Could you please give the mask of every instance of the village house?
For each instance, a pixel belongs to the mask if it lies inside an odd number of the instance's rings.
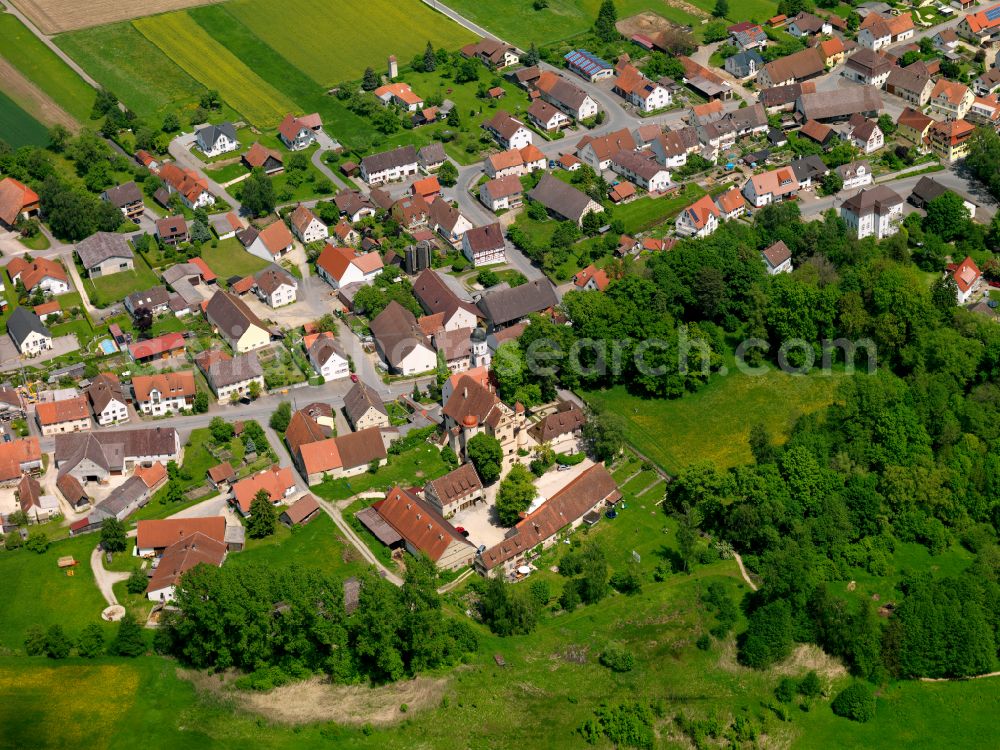
[[[419,166],[415,148],[411,144],[391,150],[369,155],[362,159],[360,166],[362,179],[370,185],[379,185],[389,182],[402,180],[409,176],[417,174]]]
[[[526,112],[527,119],[533,123],[540,129],[546,132],[557,132],[571,123],[571,118],[558,108],[543,99],[539,98],[534,100]]]
[[[305,337],[303,342],[310,362],[318,374],[327,382],[348,377],[350,373],[350,365],[348,357],[339,343],[330,331]]]
[[[746,202],[740,190],[735,185],[728,190],[718,195],[715,200],[719,210],[719,220],[732,220],[737,218],[746,212]]]
[[[851,117],[846,126],[841,129],[841,138],[865,154],[873,153],[884,146],[884,135],[876,120],[868,119],[859,114]]]
[[[359,232],[353,228],[346,219],[342,218],[332,229],[333,240],[340,246],[352,246],[356,247],[361,241],[361,236]]]
[[[842,190],[854,189],[873,184],[873,176],[871,165],[867,162],[862,161],[860,162],[850,163],[838,166],[836,170],[842,181]]]
[[[476,267],[506,262],[505,243],[501,226],[498,221],[494,223],[472,228],[463,235],[462,242],[462,251],[466,258]]]
[[[929,144],[929,130],[936,121],[921,112],[907,106],[896,120],[897,130],[897,136],[919,150],[926,150]]]
[[[903,199],[889,187],[881,185],[868,189],[863,189],[843,202],[840,211],[841,218],[846,222],[848,229],[854,231],[860,240],[870,236],[880,239],[896,234],[902,217]]]
[[[383,261],[378,252],[370,252],[358,255],[352,247],[334,247],[328,244],[323,249],[316,261],[317,274],[336,289],[353,283],[370,284],[383,270]]]
[[[462,510],[471,507],[484,500],[485,496],[483,485],[472,463],[465,463],[443,476],[424,485],[424,500],[442,516],[447,518]]]
[[[937,81],[931,93],[928,103],[931,110],[945,116],[948,120],[959,120],[963,119],[974,102],[975,97],[970,89],[965,85],[942,78]]]
[[[461,299],[437,271],[429,268],[421,272],[413,283],[413,293],[426,313],[425,317],[440,316],[436,323],[438,327],[449,331],[474,328],[478,323],[479,311],[471,302]]]
[[[967,14],[959,23],[955,30],[959,36],[977,46],[989,46],[1000,40],[1000,3],[974,13]]]
[[[60,477],[71,475],[80,483],[106,483],[111,476],[122,476],[131,469],[158,463],[165,465],[171,461],[181,462],[183,453],[179,435],[173,427],[144,427],[123,430],[60,434],[55,436],[54,461]]]
[[[197,391],[193,371],[188,371],[162,373],[148,376],[142,375],[135,375],[132,380],[132,384],[136,405],[142,413],[158,416],[179,412],[191,408]]]
[[[757,51],[744,51],[731,56],[725,59],[724,68],[731,75],[736,78],[743,79],[754,77],[765,64],[762,56]]]
[[[289,219],[293,233],[302,243],[307,244],[327,239],[328,235],[328,228],[309,208],[300,204],[291,214]]]
[[[258,298],[270,307],[275,308],[294,303],[297,298],[298,281],[292,274],[279,266],[272,264],[253,275],[253,288]]]
[[[6,268],[12,284],[16,284],[19,279],[29,293],[38,289],[52,295],[64,294],[70,290],[68,277],[64,268],[60,263],[43,257],[36,258],[31,261],[25,260],[23,256],[16,256],[8,262]]]
[[[395,532],[405,545],[407,551],[414,555],[423,555],[433,561],[438,568],[455,571],[470,564],[475,554],[475,547],[452,527],[433,507],[417,496],[397,486],[391,489],[384,500],[378,501],[371,506],[371,513]]]
[[[421,169],[428,173],[437,171],[447,159],[442,143],[435,142],[422,147],[418,151],[418,162]]]
[[[189,232],[186,218],[181,214],[176,215],[157,219],[154,224],[156,237],[165,244],[173,246],[189,241]]]
[[[558,542],[561,533],[575,528],[585,522],[591,524],[598,522],[606,508],[617,503],[622,498],[617,484],[602,464],[596,464],[580,473],[577,477],[524,517],[502,541],[476,555],[474,567],[481,575],[511,577],[517,569],[528,561],[528,555],[538,547],[547,548]]]
[[[235,128],[231,122],[225,122],[218,125],[206,125],[195,130],[195,144],[202,153],[211,158],[240,149]]]
[[[344,398],[344,413],[352,429],[357,432],[365,429],[390,427],[390,420],[386,406],[376,390],[359,380],[353,385]]]
[[[863,48],[856,52],[847,60],[843,73],[844,77],[855,82],[880,88],[885,85],[893,66],[891,60],[881,52],[877,52],[871,49]]]
[[[571,118],[578,121],[588,119],[596,116],[599,110],[598,103],[583,90],[560,75],[545,70],[538,77],[533,85],[543,99],[563,112]]]
[[[110,373],[101,373],[94,377],[86,392],[95,419],[100,426],[123,423],[129,420],[127,403],[128,401],[117,375]]]
[[[547,173],[542,176],[538,184],[529,193],[530,198],[540,203],[553,215],[564,220],[574,221],[577,225],[582,226],[584,216],[589,213],[602,213],[604,209],[601,205],[574,187]]]
[[[815,81],[806,81],[801,83],[794,83],[763,88],[758,94],[757,101],[765,107],[766,112],[770,115],[794,109],[795,102],[805,93],[816,93]]]
[[[613,172],[626,178],[636,185],[652,193],[664,192],[671,187],[671,174],[656,159],[652,154],[641,153],[636,151],[621,151],[610,160],[610,167]]]
[[[584,136],[577,144],[576,155],[580,160],[587,164],[599,174],[610,166],[613,157],[623,151],[635,151],[637,146],[632,134],[626,127],[603,136],[597,137]]]
[[[101,199],[117,207],[126,219],[133,220],[140,218],[144,214],[145,208],[142,192],[134,180],[109,189],[100,194]]]
[[[89,406],[87,400],[83,395],[66,399],[36,404],[36,419],[43,436],[49,436],[61,433],[68,433],[91,429],[91,423]]]
[[[26,405],[24,399],[18,389],[5,384],[0,384],[0,419],[10,420],[24,418],[26,411]]]
[[[598,269],[594,264],[590,264],[585,268],[575,274],[573,278],[574,288],[580,291],[603,291],[609,285],[610,280],[606,272],[602,269]]]
[[[424,100],[413,92],[410,86],[403,82],[393,82],[375,89],[373,93],[384,105],[397,107],[406,111],[413,112],[423,108]]]
[[[832,68],[844,61],[846,57],[846,50],[843,41],[838,37],[835,37],[821,41],[816,47],[819,51],[824,63],[827,68]]]
[[[237,354],[234,358],[221,350],[205,350],[195,357],[195,362],[205,377],[211,389],[220,403],[228,403],[235,399],[249,398],[252,382],[257,384],[259,393],[263,394],[266,388],[262,368],[256,353]]]
[[[507,111],[499,110],[491,119],[484,122],[482,126],[497,142],[505,150],[519,150],[533,143],[533,134],[523,123],[512,117]]]
[[[162,165],[158,174],[164,185],[166,196],[159,194],[158,200],[165,206],[169,205],[169,196],[175,194],[179,195],[183,205],[192,210],[215,204],[215,197],[210,193],[207,180],[194,170],[181,168],[173,163],[167,163]]]
[[[376,207],[367,196],[356,190],[344,190],[334,195],[334,201],[338,208],[351,223],[356,223],[367,217],[376,215],[377,211]]]
[[[43,494],[43,490],[39,482],[29,474],[23,474],[16,488],[15,493],[19,508],[25,515],[31,523],[41,523],[49,520],[61,512],[58,500],[55,496]]]
[[[522,206],[523,200],[523,186],[518,176],[513,173],[505,176],[489,180],[481,185],[479,191],[480,201],[488,208],[495,213]]]
[[[51,332],[40,320],[36,314],[27,308],[19,306],[15,308],[7,320],[6,324],[7,332],[19,353],[29,357],[34,357],[53,348],[53,338]]]
[[[949,120],[944,122],[933,122],[928,129],[928,140],[932,151],[947,162],[952,163],[965,157],[968,153],[968,142],[975,130],[975,125],[963,120]]]
[[[251,516],[251,505],[258,492],[262,490],[266,491],[271,502],[276,505],[296,491],[294,475],[291,467],[279,467],[275,466],[235,482],[232,486],[232,496],[231,501],[237,511],[245,518]]]
[[[242,161],[248,169],[261,169],[265,175],[270,176],[281,173],[284,169],[282,154],[276,150],[268,148],[256,141],[242,157]]]
[[[675,223],[675,231],[680,235],[686,237],[705,237],[711,234],[718,228],[720,212],[714,200],[709,195],[705,195],[693,204],[684,209],[678,216]]]
[[[825,60],[818,48],[811,47],[772,61],[761,68],[756,80],[758,86],[762,89],[804,82],[821,75],[826,71]]]
[[[293,249],[294,239],[285,222],[279,219],[269,225],[259,232],[256,238],[245,249],[250,253],[266,261],[275,261],[283,257]]]
[[[789,273],[793,270],[791,252],[783,241],[779,240],[761,251],[761,256],[765,264],[766,270],[769,275],[777,275],[783,273]]]
[[[228,552],[227,544],[200,532],[196,532],[174,543],[164,551],[148,582],[145,594],[148,600],[163,603],[173,601],[176,588],[183,574],[199,565],[221,567],[225,560]]]
[[[901,43],[914,36],[915,28],[911,13],[905,12],[898,15],[884,17],[876,13],[867,14],[860,26],[857,37],[857,41],[860,47],[877,51],[890,45]]]
[[[288,113],[278,127],[278,134],[280,139],[289,150],[295,151],[307,148],[317,141],[316,131],[320,130],[322,126],[320,116],[316,113],[298,118]]]
[[[219,335],[228,343],[235,353],[239,354],[269,346],[271,337],[270,331],[239,297],[229,292],[217,291],[209,301],[205,309],[205,317]]]
[[[613,91],[642,112],[649,113],[669,106],[672,102],[672,95],[667,88],[649,79],[630,63],[619,61],[613,87]]]
[[[0,182],[0,225],[7,229],[13,229],[19,218],[27,219],[38,215],[40,208],[39,195],[19,181],[11,177],[5,177]]]
[[[670,130],[659,134],[650,144],[650,149],[656,159],[668,169],[676,169],[686,165],[688,155],[700,152],[700,144],[696,130],[692,127],[687,127],[677,130]]]
[[[545,156],[533,143],[520,149],[513,149],[488,156],[484,161],[485,172],[492,179],[512,175],[521,176],[546,167],[547,161]]]
[[[751,176],[743,187],[743,193],[750,205],[760,208],[766,205],[793,197],[799,191],[799,184],[792,169],[787,167]]]
[[[453,247],[460,247],[463,235],[474,225],[454,206],[445,200],[436,200],[431,204],[428,216],[428,226],[437,233]]]
[[[934,83],[925,66],[915,63],[903,68],[894,66],[890,71],[886,81],[886,91],[901,98],[909,104],[921,108],[927,104],[934,88]]]
[[[986,97],[976,97],[966,116],[966,120],[971,123],[978,125],[997,127],[1000,122],[1000,103],[996,94],[992,94]]]
[[[462,55],[470,58],[474,57],[480,60],[488,67],[493,70],[498,70],[518,64],[520,58],[515,48],[498,40],[487,38],[481,38],[477,43],[467,45],[461,49]]]
[[[292,454],[310,486],[322,482],[324,475],[336,478],[355,476],[369,470],[372,464],[380,466],[387,464],[387,455],[385,442],[381,429],[369,428],[335,437],[302,443]]]
[[[973,295],[978,292],[982,284],[982,273],[976,264],[970,257],[966,257],[961,264],[948,269],[956,283],[956,300],[959,305],[964,305],[968,303]]]
[[[437,357],[430,345],[412,313],[394,300],[371,322],[370,327],[379,356],[389,371],[397,374],[412,375],[433,370],[437,363]]]

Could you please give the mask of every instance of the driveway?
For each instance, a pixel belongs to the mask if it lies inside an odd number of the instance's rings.
[[[23,361],[31,364],[44,362],[80,349],[75,333],[64,336],[53,338],[53,348],[34,357],[25,357]],[[9,337],[5,336],[0,339],[0,369],[8,369],[12,366],[18,366],[22,361],[21,356],[18,352],[16,347]]]
[[[131,574],[124,572],[115,572],[107,571],[103,565],[103,553],[96,545],[91,554],[91,567],[94,574],[95,580],[101,594],[109,606],[119,604],[112,588],[114,584],[128,579]],[[115,554],[129,554],[128,551]]]

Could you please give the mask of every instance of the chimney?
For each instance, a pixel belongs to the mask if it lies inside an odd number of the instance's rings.
[[[467,399],[468,397],[468,389],[466,385],[464,388],[463,386],[463,399]]]

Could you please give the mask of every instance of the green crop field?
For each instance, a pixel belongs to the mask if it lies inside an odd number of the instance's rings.
[[[105,26],[90,28],[59,35],[54,41],[101,84],[118,95],[130,108],[142,117],[161,115],[169,108],[182,103],[195,102],[205,88],[172,61],[129,22],[124,22]]]
[[[95,95],[94,89],[36,37],[14,16],[4,13],[0,17],[0,55],[9,62],[48,95],[68,113],[81,122],[88,121],[93,106]]]
[[[748,439],[750,429],[755,422],[763,422],[778,441],[783,442],[796,418],[832,404],[836,388],[843,376],[836,374],[790,375],[771,368],[759,377],[732,370],[731,361],[728,375],[713,375],[709,383],[699,391],[674,400],[649,400],[630,394],[623,386],[583,394],[585,399],[623,417],[625,422],[626,439],[640,451],[671,473],[697,461],[708,460],[723,470],[751,460]]]
[[[44,146],[48,141],[48,129],[0,90],[0,139],[15,148],[28,145],[35,145]]]
[[[330,3],[323,0],[288,0],[280,4],[266,0],[234,0],[226,5],[230,13],[295,66],[323,86],[333,85],[342,81],[360,78],[365,68],[371,65],[377,72],[385,69],[387,57],[393,53],[402,65],[408,63],[412,56],[422,52],[429,39],[435,47],[454,49],[475,40],[474,35],[416,0],[369,0],[363,3]]]
[[[285,114],[296,110],[295,104],[287,97],[265,81],[238,58],[218,43],[185,12],[178,12],[136,20],[132,23],[140,32],[190,75],[208,88],[218,91],[223,100],[250,122],[269,129],[274,128]]]

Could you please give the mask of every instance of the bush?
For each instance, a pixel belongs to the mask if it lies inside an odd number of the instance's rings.
[[[65,634],[61,625],[55,624],[50,626],[45,636],[45,652],[48,657],[54,659],[63,659],[68,657],[71,649],[71,643]]]
[[[838,694],[831,704],[831,708],[836,715],[855,721],[864,723],[875,717],[875,697],[870,684],[863,682],[854,682]]]
[[[28,630],[24,642],[25,651],[28,656],[36,656],[44,653],[46,646],[46,634],[44,629],[39,625],[33,625]]]
[[[94,658],[101,655],[104,651],[105,641],[103,632],[101,626],[96,623],[90,623],[83,630],[77,644],[78,655],[85,658]]]
[[[798,693],[807,698],[814,698],[819,696],[823,690],[817,673],[813,670],[806,674],[799,683],[797,689]]]
[[[126,586],[129,593],[137,595],[143,593],[147,587],[148,580],[145,571],[136,568],[128,578]]]
[[[23,546],[24,542],[19,532],[17,531],[13,531],[6,534],[4,538],[4,545],[7,550],[12,550],[17,549]]]
[[[601,664],[615,672],[629,672],[634,668],[635,662],[633,654],[629,651],[618,646],[612,645],[600,654],[599,660]]]
[[[38,554],[42,554],[48,549],[49,541],[46,533],[40,530],[32,530],[25,544],[26,549],[36,552]]]
[[[799,687],[793,679],[786,677],[781,679],[774,692],[776,698],[783,703],[790,703],[793,699]]]
[[[696,641],[695,645],[699,650],[706,651],[710,650],[711,644],[711,637],[707,634],[702,634]]]

